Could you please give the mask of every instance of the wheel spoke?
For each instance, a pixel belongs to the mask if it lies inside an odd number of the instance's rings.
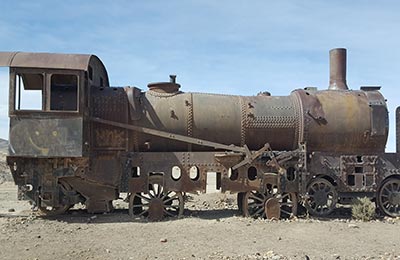
[[[181,207],[178,205],[165,205],[162,207],[167,208],[179,209]]]
[[[164,204],[170,201],[172,201],[178,199],[177,195],[173,195],[175,196],[169,198],[169,199],[163,201]]]
[[[291,194],[287,193],[285,194],[281,197],[281,201],[290,200],[290,195]]]
[[[145,215],[144,214],[148,212],[148,210],[143,210],[141,213],[137,214],[138,217]]]
[[[311,188],[310,189],[313,191],[314,191],[314,193],[317,191],[313,185],[309,187]]]
[[[163,211],[164,213],[165,214],[171,217],[175,217],[177,215],[170,212],[169,211],[164,209]]]
[[[163,194],[165,195],[162,197],[162,201],[163,200],[169,196],[172,192],[173,191],[167,191],[169,192]]]
[[[158,184],[157,187],[157,198],[160,198],[162,194],[161,192],[161,188],[162,188],[160,184]]]
[[[254,215],[258,215],[265,210],[264,209],[263,207],[261,208],[259,208],[254,214]]]
[[[149,203],[145,204],[139,204],[131,206],[133,208],[141,208],[149,205]]]
[[[263,203],[252,202],[248,203],[249,208],[251,206],[252,207],[256,207],[263,206],[264,203]]]
[[[133,196],[136,196],[144,200],[149,201],[152,199],[150,198],[148,198],[138,193]]]
[[[384,187],[384,191],[386,191],[388,195],[389,194],[391,193],[391,189],[390,191],[388,187]]]
[[[249,197],[249,198],[263,202],[264,200],[264,199],[257,196],[253,194],[252,193]]]
[[[149,190],[149,193],[146,194],[149,195],[150,199],[152,199],[156,198],[154,190]]]

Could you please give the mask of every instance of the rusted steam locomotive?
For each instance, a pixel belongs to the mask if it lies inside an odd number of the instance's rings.
[[[267,92],[252,96],[240,96],[181,92],[174,75],[169,82],[148,84],[149,90],[144,92],[136,87],[110,87],[107,72],[99,58],[89,55],[7,52],[0,53],[0,65],[10,67],[9,115],[10,119],[9,145],[10,153],[7,160],[18,188],[19,199],[29,199],[37,208],[48,214],[63,213],[77,203],[83,203],[89,213],[112,211],[112,201],[127,193],[129,202],[129,215],[159,220],[166,216],[177,216],[184,212],[184,193],[204,192],[214,174],[214,188],[238,194],[238,208],[247,216],[274,218],[295,216],[299,204],[304,205],[311,215],[326,216],[334,210],[337,202],[348,203],[355,197],[367,196],[375,200],[380,210],[385,214],[393,217],[400,216],[400,146],[397,142],[397,153],[385,153],[388,131],[388,112],[385,100],[377,87],[363,87],[359,90],[349,90],[346,83],[346,49],[332,49],[330,53],[330,83],[327,91],[314,88],[296,89],[288,96],[272,96]],[[397,127],[400,121],[400,110],[396,109]]]

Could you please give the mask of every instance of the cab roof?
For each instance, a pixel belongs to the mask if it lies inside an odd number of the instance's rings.
[[[95,70],[102,75],[104,75],[106,84],[107,86],[109,81],[105,66],[102,62],[97,56],[89,54],[71,54],[49,53],[42,53],[20,52],[0,52],[0,66],[4,66],[18,68],[33,68],[56,69],[64,69],[79,70],[84,71]]]

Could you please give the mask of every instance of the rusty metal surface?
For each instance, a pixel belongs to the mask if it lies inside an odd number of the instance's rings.
[[[87,70],[89,63],[90,59],[95,56],[90,55],[80,54],[66,54],[44,53],[38,53],[16,52],[0,52],[0,66],[16,67],[37,68],[45,68],[64,69]]]
[[[298,142],[299,123],[299,114],[296,110],[296,105],[293,97],[270,97],[264,96],[248,97],[195,93],[176,93],[172,95],[164,96],[154,95],[153,91],[148,91],[137,97],[143,104],[141,109],[135,109],[135,114],[142,110],[142,115],[137,117],[141,119],[135,121],[135,126],[157,129],[182,135],[188,135],[195,138],[231,145],[242,145],[247,144],[250,149],[258,149],[268,142],[276,149],[295,149]],[[148,135],[139,135],[137,139],[140,150],[149,152],[170,151],[183,151],[189,149],[185,143],[178,143]],[[191,150],[205,150],[199,146],[192,146]],[[246,104],[241,106],[237,104]]]
[[[170,75],[170,82],[160,82],[147,84],[150,91],[152,91],[160,93],[177,93],[179,90],[180,86],[181,85],[176,83],[176,75]]]
[[[103,86],[109,86],[109,81],[105,67],[99,58],[95,55],[83,54],[69,54],[47,53],[14,52],[0,52],[0,67],[3,66],[19,68],[32,68],[77,70],[87,71],[92,70],[103,78]],[[92,75],[91,81],[97,85],[100,85],[100,80],[96,75]]]
[[[82,156],[82,141],[83,123],[82,118],[27,118],[19,118],[11,117],[10,122],[11,127],[10,132],[9,152],[11,156],[32,157],[78,157]]]
[[[372,151],[383,151],[387,140],[387,110],[384,98],[377,90],[359,91],[318,91],[296,90],[289,96],[260,96],[248,97],[195,93],[187,93],[177,92],[160,95],[151,90],[131,97],[130,102],[130,113],[135,115],[134,126],[160,130],[179,135],[187,135],[194,138],[222,144],[240,146],[246,145],[253,150],[260,149],[265,143],[269,143],[274,150],[295,150],[300,142],[306,142],[310,150],[358,153]],[[195,145],[189,146],[185,143],[166,139],[155,135],[135,133],[135,144],[140,151],[146,152],[179,151],[191,150],[196,151],[207,151],[203,147]]]
[[[140,169],[140,175],[130,175],[129,182],[129,192],[142,192],[148,190],[148,173],[161,173],[164,177],[164,185],[168,190],[177,191],[188,192],[205,191],[206,185],[206,173],[212,171],[226,173],[227,169],[223,167],[218,163],[214,162],[214,153],[201,152],[191,153],[183,153],[180,152],[176,153],[136,153],[132,155],[130,168],[137,167]],[[172,167],[179,167],[181,173],[179,178],[174,178],[172,174]],[[192,167],[196,167],[197,175],[191,175],[190,172]],[[153,162],[150,164],[147,162]]]
[[[91,90],[92,95],[90,116],[101,118],[104,120],[110,120],[113,122],[128,123],[128,103],[127,96],[123,88],[105,88],[93,87]],[[92,139],[90,145],[93,150],[103,150],[126,151],[128,148],[127,137],[128,139],[128,133],[126,129],[117,128],[103,124],[92,123],[89,119],[91,127],[91,135]]]
[[[364,191],[371,192],[375,191],[377,187],[378,161],[378,156],[347,156],[343,155],[339,158],[341,159],[340,165],[342,176],[341,175],[342,180],[346,185],[349,190],[357,192]]]
[[[330,72],[329,89],[332,90],[347,90],[348,88],[346,81],[346,65],[347,53],[346,49],[342,48],[336,48],[329,51],[330,59]]]
[[[304,140],[309,150],[351,153],[384,152],[385,147],[388,134],[386,127],[387,110],[384,98],[378,91],[368,91],[368,95],[365,91],[320,91],[314,92],[302,90],[298,90],[294,92],[299,96],[304,112]],[[383,130],[379,131],[374,131],[373,122],[379,119],[383,121],[379,123]],[[376,113],[369,108],[372,102],[376,102],[376,106],[380,108],[380,113]]]
[[[289,218],[296,214],[298,201],[306,204],[310,212],[322,217],[333,211],[337,202],[346,203],[356,196],[367,196],[381,201],[378,205],[386,214],[396,215],[397,189],[381,189],[397,184],[400,177],[400,157],[396,154],[384,153],[388,132],[388,113],[385,100],[377,87],[364,87],[358,91],[348,91],[346,83],[346,53],[344,49],[331,50],[330,85],[328,91],[309,88],[293,91],[289,96],[273,96],[266,94],[254,96],[240,96],[182,92],[174,76],[167,82],[149,84],[149,91],[143,91],[135,87],[116,88],[108,86],[108,78],[104,66],[97,57],[89,55],[40,54],[20,53],[0,53],[0,65],[11,66],[11,88],[15,83],[15,73],[42,73],[49,76],[64,69],[80,77],[79,110],[68,113],[60,111],[14,111],[15,89],[10,89],[11,106],[10,143],[12,153],[8,161],[21,196],[30,199],[37,207],[50,213],[61,213],[78,202],[84,203],[89,212],[107,212],[112,210],[112,200],[118,198],[120,193],[128,192],[129,212],[134,218],[144,216],[156,221],[166,216],[180,216],[184,205],[182,193],[205,192],[208,184],[208,173],[214,172],[216,177],[214,185],[217,190],[238,193],[238,205],[248,217]],[[45,94],[51,89],[47,82],[43,88],[45,104],[50,104],[51,95]],[[62,92],[56,101],[64,102]],[[389,193],[395,200],[384,200]],[[383,208],[389,203],[391,208]]]
[[[280,219],[281,212],[279,200],[276,198],[270,198],[266,200],[264,208],[265,208],[265,214],[267,219]]]

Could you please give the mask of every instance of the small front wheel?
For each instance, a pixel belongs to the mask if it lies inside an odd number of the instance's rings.
[[[388,216],[393,217],[400,217],[400,179],[396,178],[389,178],[383,182],[378,192],[378,194],[377,203],[380,210]]]
[[[310,214],[314,216],[323,217],[329,215],[336,207],[338,196],[335,186],[327,180],[322,178],[317,178],[310,183],[307,188],[307,192],[308,196],[305,202],[305,206]]]

